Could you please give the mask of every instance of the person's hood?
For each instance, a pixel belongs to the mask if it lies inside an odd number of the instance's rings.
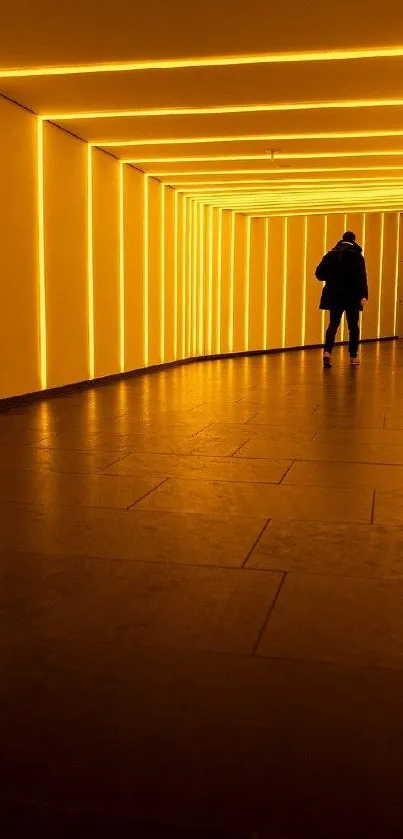
[[[339,252],[348,251],[353,251],[361,253],[363,248],[355,242],[351,243],[343,240],[340,240],[332,250]]]

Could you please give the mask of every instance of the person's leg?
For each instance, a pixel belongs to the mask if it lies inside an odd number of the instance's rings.
[[[359,342],[360,338],[359,315],[359,309],[347,309],[346,315],[349,332],[349,352],[351,359],[356,359],[358,355]]]
[[[343,312],[340,308],[336,309],[332,309],[330,312],[330,318],[329,325],[326,332],[325,340],[324,353],[330,355],[331,355],[334,346],[335,340],[340,323],[342,318]]]

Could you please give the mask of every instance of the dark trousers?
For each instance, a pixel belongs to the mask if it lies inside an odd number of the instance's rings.
[[[360,336],[359,317],[359,309],[350,309],[335,308],[330,311],[330,322],[326,332],[325,345],[325,351],[331,353],[333,349],[336,336],[345,310],[349,333],[349,350],[350,356],[354,358],[357,356]]]

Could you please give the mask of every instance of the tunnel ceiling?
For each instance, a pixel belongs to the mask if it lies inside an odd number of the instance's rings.
[[[255,215],[401,208],[403,168],[403,19],[400,0],[380,4],[340,0],[336,8],[322,0],[276,4],[261,0],[251,0],[246,4],[208,0],[196,7],[187,0],[106,3],[101,0],[73,0],[62,9],[44,0],[26,0],[2,10],[0,88],[3,94],[80,137],[183,192],[221,207]]]

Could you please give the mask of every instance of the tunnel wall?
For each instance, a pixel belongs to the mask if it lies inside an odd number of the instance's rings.
[[[39,122],[33,114],[0,98],[0,117],[4,127],[0,137],[1,233],[0,399],[196,356],[321,344],[325,317],[318,309],[320,289],[313,272],[325,249],[331,247],[346,227],[354,229],[364,246],[370,282],[370,304],[363,318],[363,338],[395,336],[398,268],[399,214],[383,213],[256,219],[198,204],[51,124]]]

